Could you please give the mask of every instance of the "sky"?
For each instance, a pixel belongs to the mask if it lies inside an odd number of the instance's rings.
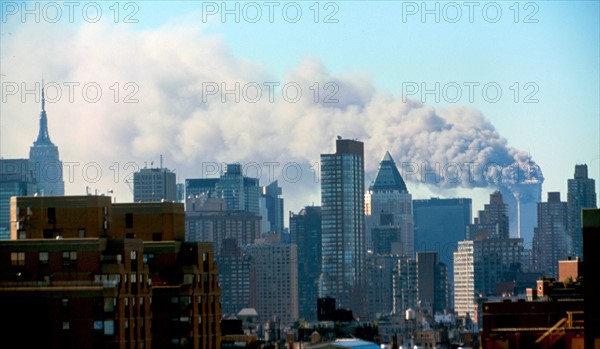
[[[241,162],[247,175],[260,177],[262,186],[277,178],[282,188],[287,212],[320,202],[318,155],[335,151],[336,136],[364,141],[367,186],[374,176],[379,161],[388,149],[401,169],[413,198],[444,197],[473,197],[473,212],[482,209],[495,185],[487,170],[532,157],[544,174],[543,192],[560,191],[565,201],[567,178],[572,178],[575,164],[588,163],[589,174],[600,187],[600,14],[599,1],[485,2],[337,1],[262,2],[158,1],[126,2],[1,2],[0,75],[2,98],[0,114],[0,158],[26,158],[37,135],[42,77],[46,87],[46,105],[51,139],[59,148],[68,195],[111,192],[119,203],[133,200],[127,182],[134,170],[158,165],[162,154],[164,166],[175,170],[181,183],[187,178],[214,177],[223,163]]]

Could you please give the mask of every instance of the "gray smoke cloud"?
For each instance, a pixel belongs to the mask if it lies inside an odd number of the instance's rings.
[[[255,163],[261,166],[270,162],[279,163],[274,179],[281,179],[284,163],[298,163],[304,170],[304,177],[288,183],[284,191],[285,196],[318,194],[317,165],[319,154],[333,152],[336,135],[365,141],[366,171],[373,174],[386,150],[391,152],[407,180],[429,183],[438,188],[474,188],[509,183],[511,178],[543,178],[538,166],[529,161],[527,154],[511,147],[479,110],[465,107],[434,108],[415,100],[403,101],[401,96],[394,96],[377,90],[367,72],[333,74],[317,59],[306,59],[279,77],[258,63],[234,56],[219,36],[205,34],[196,22],[182,22],[151,30],[134,31],[125,27],[99,23],[82,25],[75,29],[52,25],[24,25],[3,40],[2,61],[3,83],[26,84],[30,90],[44,73],[48,85],[46,106],[52,140],[59,146],[62,161],[77,163],[70,179],[66,177],[68,194],[81,194],[86,186],[115,189],[121,198],[130,196],[123,180],[132,170],[153,159],[157,165],[158,154],[163,154],[168,167],[175,168],[181,182],[188,177],[201,177],[204,164],[228,162]],[[32,95],[7,96],[3,104],[2,131],[2,157],[25,157],[37,131],[39,106]],[[93,103],[83,97],[82,87],[92,82],[102,88],[102,98]],[[69,102],[67,83],[77,83],[73,100]],[[237,102],[235,94],[224,93],[225,89],[235,89],[237,83],[241,92]],[[101,176],[92,177],[97,168],[101,168]],[[88,163],[98,164],[85,170]],[[256,102],[257,91],[263,95]],[[264,170],[262,184],[267,180]]]

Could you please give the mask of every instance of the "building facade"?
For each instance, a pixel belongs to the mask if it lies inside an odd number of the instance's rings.
[[[290,226],[291,242],[297,246],[298,260],[298,279],[299,317],[307,321],[317,321],[317,313],[318,285],[321,272],[321,207],[317,206],[307,206],[297,214],[290,212],[289,221]]]
[[[447,270],[445,264],[439,262],[437,252],[419,252],[416,257],[417,269],[417,300],[421,309],[429,309],[429,314],[444,313],[448,308],[448,279]]]
[[[280,197],[282,193],[282,188],[278,186],[278,182],[274,181],[268,185],[262,187],[261,202],[264,202],[264,206],[266,210],[266,217],[268,224],[268,232],[276,232],[280,234],[284,234],[284,200]]]
[[[413,206],[415,230],[415,252],[424,252],[433,251],[438,252],[439,261],[447,265],[450,275],[452,275],[453,254],[457,249],[458,242],[465,240],[466,230],[472,219],[472,200],[467,198],[447,199],[432,198],[423,200],[413,200]]]
[[[414,233],[412,207],[412,199],[390,153],[386,152],[380,163],[375,179],[369,189],[366,199],[368,203],[366,215],[367,236],[366,240],[368,248],[376,254],[397,254],[409,258],[414,258]]]
[[[213,245],[209,243],[184,242],[183,205],[178,203],[155,203],[111,204],[111,198],[105,196],[13,197],[11,201],[12,240],[0,242],[0,318],[6,342],[19,342],[25,347],[76,348],[142,348],[179,346],[193,348],[220,348],[220,292]]]
[[[473,318],[475,314],[476,304],[475,281],[475,252],[474,241],[466,240],[458,243],[458,248],[454,255],[454,307],[455,313],[459,316],[469,316]]]
[[[134,202],[155,202],[166,201],[173,202],[177,201],[177,191],[176,176],[174,172],[166,168],[144,168],[133,174],[133,182]]]
[[[338,305],[342,308],[352,308],[356,313],[360,313],[359,309],[364,307],[364,280],[365,239],[364,234],[365,225],[364,220],[364,143],[353,140],[346,140],[338,138],[336,142],[336,152],[332,154],[321,154],[322,247],[322,270],[320,286],[320,297],[329,296],[335,298]]]
[[[569,238],[571,241],[570,255],[583,259],[583,254],[582,223],[581,219],[582,213],[582,209],[587,208],[597,208],[595,187],[595,183],[594,179],[588,178],[588,172],[587,165],[575,165],[574,179],[568,179],[567,208],[567,212],[568,222],[567,226]]]
[[[293,324],[298,318],[298,301],[297,248],[295,244],[285,245],[274,242],[261,240],[256,243],[244,247],[244,254],[248,256],[250,264],[251,288],[251,305],[258,312],[259,321],[263,322],[274,321],[286,326]]]
[[[13,196],[33,196],[37,191],[37,184],[35,176],[35,165],[28,159],[0,159],[0,240],[5,240],[10,239],[10,198]]]
[[[30,148],[29,159],[32,162],[35,169],[35,176],[37,184],[37,191],[38,195],[51,196],[60,196],[64,195],[63,167],[59,157],[58,147],[51,141],[49,136],[47,115],[45,109],[45,103],[44,90],[42,85],[42,102],[39,123],[39,130],[38,137]]]
[[[547,277],[552,277],[556,278],[558,275],[558,261],[568,259],[570,243],[567,228],[567,202],[561,201],[559,192],[549,192],[547,202],[542,202],[538,203],[538,219],[537,226],[534,230],[533,249],[534,268],[538,271],[544,272]]]
[[[397,260],[397,264],[393,279],[393,313],[402,316],[409,309],[416,309],[418,305],[417,299],[418,289],[417,268],[417,264],[415,259],[402,258]]]

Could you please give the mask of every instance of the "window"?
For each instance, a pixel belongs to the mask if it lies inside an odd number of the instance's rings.
[[[115,308],[116,304],[116,298],[107,298],[105,299],[104,300],[104,312],[113,312]]]
[[[136,260],[137,258],[137,251],[130,251],[130,257],[132,261]]]
[[[107,335],[114,335],[114,320],[105,320],[104,323],[104,334]]]
[[[101,320],[95,320],[93,324],[93,329],[96,331],[102,331],[104,328],[104,322]]]
[[[152,241],[162,241],[162,233],[158,232],[154,232],[153,234],[152,232]]]
[[[80,228],[79,230],[78,228],[78,234],[79,238],[85,238],[85,230],[84,228]]]
[[[125,216],[125,228],[133,228],[133,214],[131,213],[126,213]]]
[[[67,307],[69,304],[69,299],[67,298],[62,298],[62,303],[63,307]]]
[[[25,264],[25,253],[23,252],[11,252],[11,265],[14,266],[24,266]]]
[[[43,264],[48,264],[49,256],[47,251],[41,251],[43,252],[39,252],[39,262]]]
[[[62,254],[63,265],[66,265],[75,264],[77,260],[77,251],[63,251]]]
[[[67,321],[63,321],[62,324],[62,329],[65,330],[69,330],[70,328],[70,323]]]
[[[48,224],[55,224],[56,222],[56,208],[54,207],[48,207],[47,212],[47,216]]]

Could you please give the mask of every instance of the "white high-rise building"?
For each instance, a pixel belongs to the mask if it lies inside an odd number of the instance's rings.
[[[475,268],[474,264],[475,250],[475,245],[474,241],[467,240],[459,242],[457,251],[453,253],[454,275],[454,307],[455,311],[458,316],[466,316],[467,314],[473,319],[476,307],[475,288]]]

